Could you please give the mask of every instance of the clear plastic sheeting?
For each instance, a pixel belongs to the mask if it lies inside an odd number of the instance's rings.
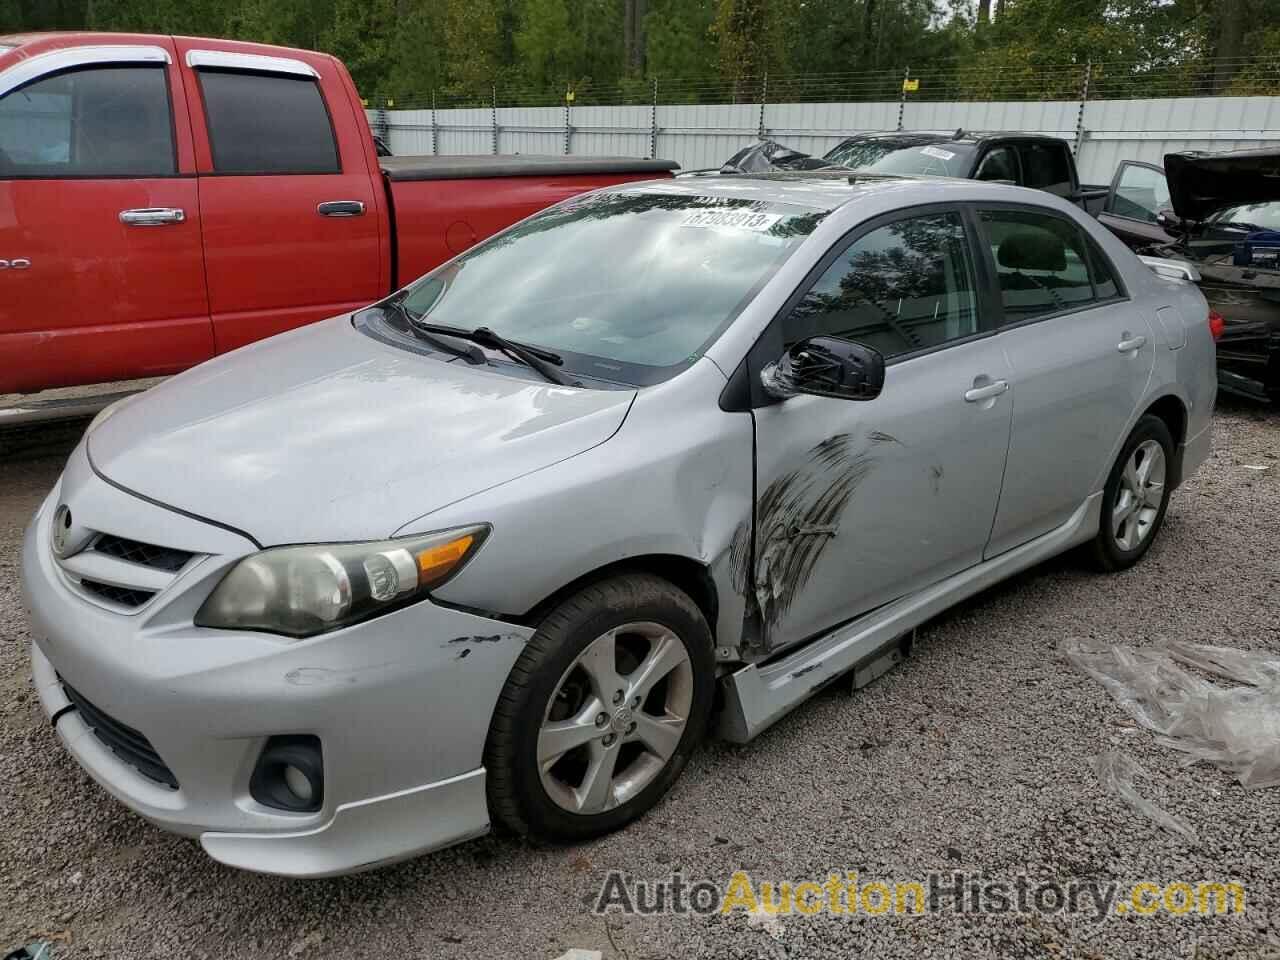
[[[1198,836],[1192,827],[1183,820],[1169,813],[1140,794],[1135,785],[1135,780],[1140,777],[1153,779],[1150,773],[1136,761],[1116,751],[1107,751],[1095,758],[1094,764],[1099,780],[1107,790],[1120,796],[1136,810],[1166,829],[1182,835],[1193,842],[1198,841]]]
[[[1234,775],[1247,789],[1280,785],[1280,655],[1180,642],[1140,648],[1082,640],[1066,640],[1060,650],[1072,664],[1101,683],[1122,708],[1141,725],[1156,734],[1156,742],[1187,754],[1185,765],[1205,760]],[[1139,797],[1132,785],[1133,774],[1143,772],[1134,762],[1103,758],[1098,759],[1099,774],[1104,783],[1144,813],[1171,829],[1184,832],[1162,818],[1178,822]]]

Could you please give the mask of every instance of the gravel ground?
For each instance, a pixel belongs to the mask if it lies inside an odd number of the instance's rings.
[[[599,950],[608,958],[868,955],[878,957],[1280,957],[1280,789],[1246,792],[1217,769],[1178,769],[1176,756],[1133,727],[1097,684],[1073,671],[1056,652],[1061,637],[1084,636],[1142,644],[1166,637],[1280,651],[1280,414],[1225,400],[1217,413],[1215,456],[1175,497],[1162,537],[1144,563],[1122,575],[1099,578],[1069,558],[1056,560],[968,602],[921,630],[913,658],[854,697],[828,691],[746,747],[711,744],[697,756],[672,794],[649,816],[622,833],[574,849],[536,849],[509,838],[490,837],[380,871],[332,881],[293,882],[232,871],[207,860],[192,842],[162,834],[108,798],[60,749],[29,686],[25,626],[15,577],[19,543],[26,519],[53,482],[83,423],[0,440],[0,952],[40,932],[60,934],[56,957],[556,957],[571,946]],[[595,916],[590,908],[611,868],[656,881],[678,869],[689,882],[706,877],[722,885],[741,867],[757,879],[800,880],[856,869],[865,880],[922,880],[929,870],[978,872],[994,878],[1190,881],[1235,879],[1246,886],[1248,907],[1245,917],[1111,916],[1103,920],[1062,916],[786,917],[773,924],[751,923],[743,916]],[[1169,780],[1140,785],[1148,796],[1187,819],[1201,836],[1197,845],[1162,831],[1101,790],[1087,758],[1115,745]]]

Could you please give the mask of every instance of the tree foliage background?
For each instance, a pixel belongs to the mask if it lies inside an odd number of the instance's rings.
[[[239,38],[330,51],[345,60],[364,96],[421,100],[431,96],[484,98],[496,83],[504,90],[559,96],[570,88],[588,95],[647,90],[652,78],[660,78],[684,100],[721,99],[727,87],[749,78],[806,76],[820,89],[822,76],[883,74],[884,82],[842,91],[841,98],[891,95],[905,66],[918,76],[943,78],[961,96],[996,96],[1016,85],[1028,95],[1051,96],[1075,92],[1082,64],[1093,62],[1099,82],[1194,78],[1202,92],[1278,93],[1275,66],[1258,68],[1256,58],[1280,58],[1280,0],[0,0],[0,33],[50,29],[121,30]]]

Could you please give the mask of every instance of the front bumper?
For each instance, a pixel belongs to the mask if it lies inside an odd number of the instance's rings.
[[[67,749],[97,782],[134,811],[167,830],[199,838],[206,852],[221,862],[251,870],[302,877],[345,873],[425,852],[483,833],[489,828],[481,754],[494,703],[531,630],[424,602],[331,634],[292,643],[266,634],[196,628],[190,616],[228,567],[253,548],[228,545],[224,532],[125,494],[99,480],[80,478],[47,500],[28,528],[22,555],[23,590],[31,621],[33,674],[41,702]],[[109,529],[165,528],[187,547],[208,536],[204,559],[136,615],[105,609],[68,588],[50,551],[50,517],[57,503],[72,500],[73,512]],[[269,736],[310,733],[322,742],[325,782],[323,807],[316,813],[290,813],[261,805],[250,795],[248,779]],[[175,790],[149,778],[110,749],[69,703],[63,681],[104,714],[144,735],[179,784]]]

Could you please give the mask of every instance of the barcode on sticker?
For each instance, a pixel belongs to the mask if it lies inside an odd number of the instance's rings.
[[[957,154],[946,150],[931,146],[926,146],[921,149],[921,154],[946,161],[954,158]]]
[[[782,219],[782,214],[765,214],[752,211],[734,210],[700,210],[689,213],[680,224],[685,227],[697,227],[712,228],[719,227],[760,231],[766,231]]]

